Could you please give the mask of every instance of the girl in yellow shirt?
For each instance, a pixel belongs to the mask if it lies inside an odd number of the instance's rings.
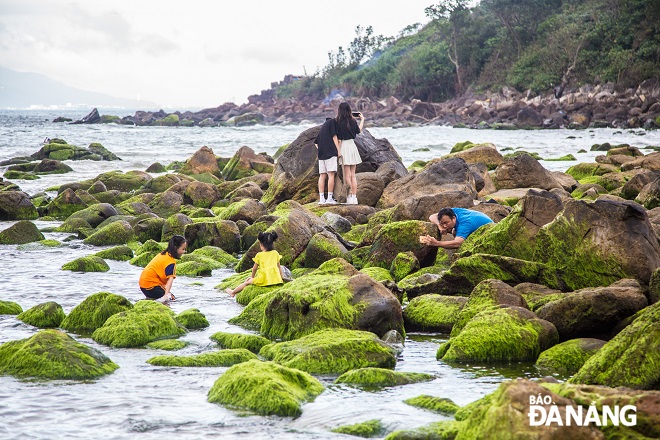
[[[257,253],[253,259],[254,263],[251,276],[245,281],[234,289],[227,288],[226,292],[233,297],[248,285],[253,284],[257,286],[268,286],[283,283],[280,263],[281,255],[273,248],[273,244],[277,237],[277,232],[260,232],[258,235],[258,241],[262,252]]]

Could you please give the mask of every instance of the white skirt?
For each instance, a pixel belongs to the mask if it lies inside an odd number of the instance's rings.
[[[361,163],[362,161],[360,156],[356,145],[353,139],[349,139],[347,140],[342,140],[341,146],[343,162],[342,161],[343,165],[356,165]]]

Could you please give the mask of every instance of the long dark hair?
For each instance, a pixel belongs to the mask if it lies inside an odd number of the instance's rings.
[[[277,233],[273,231],[274,232],[260,232],[258,235],[258,239],[259,241],[264,247],[267,251],[272,251],[274,247],[274,242],[278,237]]]
[[[167,247],[161,254],[164,255],[168,253],[174,258],[178,258],[178,249],[183,243],[187,243],[187,240],[183,236],[179,235],[173,235],[169,241]]]
[[[343,121],[345,126],[350,134],[350,122],[353,118],[352,111],[350,106],[348,102],[341,102],[338,108],[336,120],[339,126]]]

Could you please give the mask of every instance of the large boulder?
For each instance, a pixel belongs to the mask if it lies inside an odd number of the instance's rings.
[[[632,161],[626,163],[621,166],[621,171],[626,171],[631,170],[637,168],[642,168],[654,171],[660,171],[660,152],[655,152],[650,154],[640,157]]]
[[[119,367],[98,350],[78,342],[68,335],[58,330],[44,330],[27,339],[12,341],[0,345],[0,374],[16,376],[20,378],[31,377],[50,380],[63,379],[85,380],[94,379],[112,372]]]
[[[230,220],[237,223],[239,220],[243,220],[250,224],[252,224],[259,218],[266,214],[267,212],[266,206],[262,203],[252,199],[248,198],[235,202],[223,209],[218,213],[218,217],[225,220]]]
[[[349,255],[348,251],[341,242],[337,239],[336,235],[325,230],[312,236],[305,250],[296,259],[293,266],[294,269],[299,267],[316,268],[328,260],[335,258],[349,259]]]
[[[65,219],[69,217],[70,215],[87,207],[87,203],[78,196],[73,189],[68,188],[63,191],[44,208],[43,210],[40,208],[39,212],[45,215]]]
[[[221,194],[217,186],[211,184],[198,181],[192,181],[186,187],[184,193],[184,203],[190,204],[197,207],[208,208],[212,206],[217,201],[221,199]]]
[[[133,308],[133,304],[128,300],[125,297],[107,292],[98,292],[88,297],[73,309],[60,324],[60,328],[73,332],[81,334],[90,334],[98,328],[102,327],[108,318],[113,315]]]
[[[21,220],[4,230],[0,231],[0,244],[22,244],[40,241],[45,239],[44,235],[39,231],[35,224],[27,220]]]
[[[465,161],[459,158],[452,158],[443,160],[431,161],[421,172],[403,177],[387,185],[378,203],[378,208],[390,208],[407,199],[418,199],[422,197],[427,197],[431,194],[436,194],[449,191],[455,191],[464,192],[471,195],[473,199],[476,198],[477,192],[474,175]]]
[[[106,203],[98,203],[100,204],[95,204],[74,213],[67,218],[67,221],[73,219],[83,219],[93,228],[95,228],[107,219],[118,214],[117,210],[115,209],[113,205]]]
[[[659,177],[645,185],[640,191],[635,200],[638,203],[642,205],[647,209],[653,209],[660,206],[660,177]]]
[[[343,259],[334,259],[325,263],[309,274],[298,278],[278,289],[260,296],[245,309],[238,322],[256,312],[258,319],[260,332],[266,336],[290,340],[327,328],[341,328],[370,331],[380,336],[393,329],[404,335],[401,306],[397,298],[381,283],[358,271]]]
[[[436,236],[438,229],[433,223],[414,220],[407,221],[390,223],[385,225],[380,228],[369,249],[367,257],[364,262],[363,267],[368,267],[375,266],[389,269],[396,256],[401,252],[411,251],[423,267],[434,263],[437,251],[436,247],[427,246],[419,243],[419,236],[428,235]]]
[[[469,363],[479,363],[525,361],[535,361],[541,352],[558,343],[558,336],[556,328],[549,322],[538,318],[534,313],[521,307],[505,306],[488,308],[474,316],[456,336],[452,336],[449,341],[440,346],[437,353],[437,358],[446,361]]]
[[[135,234],[131,225],[127,221],[119,220],[106,225],[92,234],[83,241],[86,244],[98,246],[107,245],[118,245],[125,244],[131,241],[135,238]]]
[[[521,154],[508,159],[498,166],[495,172],[496,182],[497,189],[518,188],[538,188],[548,190],[555,188],[562,188],[561,184],[557,182],[553,175],[541,165],[538,161],[528,154]]]
[[[44,328],[52,328],[59,327],[61,323],[65,318],[64,312],[61,306],[55,302],[51,301],[49,302],[41,303],[21,313],[17,317],[17,319],[35,327]]]
[[[561,341],[581,337],[587,337],[606,338],[615,327],[618,322],[632,315],[647,306],[648,302],[639,283],[635,280],[620,280],[607,287],[587,288],[575,291],[545,305],[536,311],[539,317],[553,323],[557,328]]]
[[[645,172],[641,172],[636,174],[627,181],[622,187],[620,195],[625,199],[634,200],[639,194],[646,185],[660,178],[660,171],[649,171]]]
[[[218,165],[216,157],[214,154],[212,149],[206,146],[203,146],[188,159],[180,171],[182,174],[193,175],[209,174],[219,176],[220,171]]]
[[[660,343],[660,303],[656,303],[637,314],[634,321],[603,346],[595,355],[591,357],[569,382],[576,384],[585,384],[604,385],[612,387],[626,387],[636,389],[660,389],[660,351],[658,347]]]
[[[480,163],[486,165],[487,168],[492,170],[497,168],[504,160],[503,156],[499,153],[493,144],[486,144],[482,145],[474,145],[468,149],[460,152],[452,153],[444,157],[459,157],[469,164],[476,164]]]
[[[222,171],[223,178],[228,181],[232,181],[262,173],[270,173],[274,170],[274,165],[267,156],[261,154],[257,154],[250,147],[242,146],[236,152],[229,162],[227,163]]]
[[[277,415],[285,417],[298,417],[302,412],[301,406],[304,402],[312,400],[323,391],[324,387],[317,379],[307,373],[279,365],[273,362],[264,362],[257,360],[251,360],[233,366],[217,379],[208,394],[208,402],[217,403],[233,408],[251,411],[263,415]]]
[[[225,251],[231,253],[238,253],[241,249],[241,240],[239,228],[234,222],[226,220],[218,221],[194,223],[185,226],[184,235],[188,243],[188,247],[190,251],[207,246],[213,246],[221,248]]]
[[[569,340],[556,345],[541,353],[535,364],[536,368],[543,374],[557,374],[563,376],[571,376],[578,372],[585,362],[599,350],[606,342],[600,339],[586,338],[578,338]]]
[[[35,220],[39,215],[36,208],[27,194],[21,191],[0,191],[0,221],[23,220]]]
[[[186,329],[174,319],[174,313],[168,307],[153,301],[140,301],[131,309],[110,316],[100,328],[96,329],[92,335],[92,339],[101,344],[113,347],[141,347],[154,340],[167,338],[178,337],[186,333]]]
[[[375,367],[394,368],[396,361],[395,350],[381,340],[377,336],[370,332],[342,329],[328,328],[291,341],[267,345],[262,348],[259,354],[265,358],[276,362],[287,367],[294,368],[313,374],[341,374],[356,368]]]

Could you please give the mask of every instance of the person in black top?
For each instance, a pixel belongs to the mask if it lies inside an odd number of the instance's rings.
[[[341,156],[341,148],[337,134],[337,124],[335,119],[331,118],[327,118],[322,126],[320,131],[315,140],[315,145],[318,150],[319,170],[318,191],[319,189],[319,204],[337,204],[333,197],[334,180],[338,165],[338,156]],[[326,175],[328,176],[328,195],[327,200],[324,196]]]
[[[337,127],[337,135],[341,145],[343,165],[343,175],[345,184],[349,186],[349,192],[346,203],[349,204],[358,204],[357,195],[356,165],[362,162],[357,148],[354,141],[355,137],[361,132],[364,124],[364,117],[362,113],[358,113],[359,123],[354,118],[349,104],[343,101],[339,106],[336,119]]]

